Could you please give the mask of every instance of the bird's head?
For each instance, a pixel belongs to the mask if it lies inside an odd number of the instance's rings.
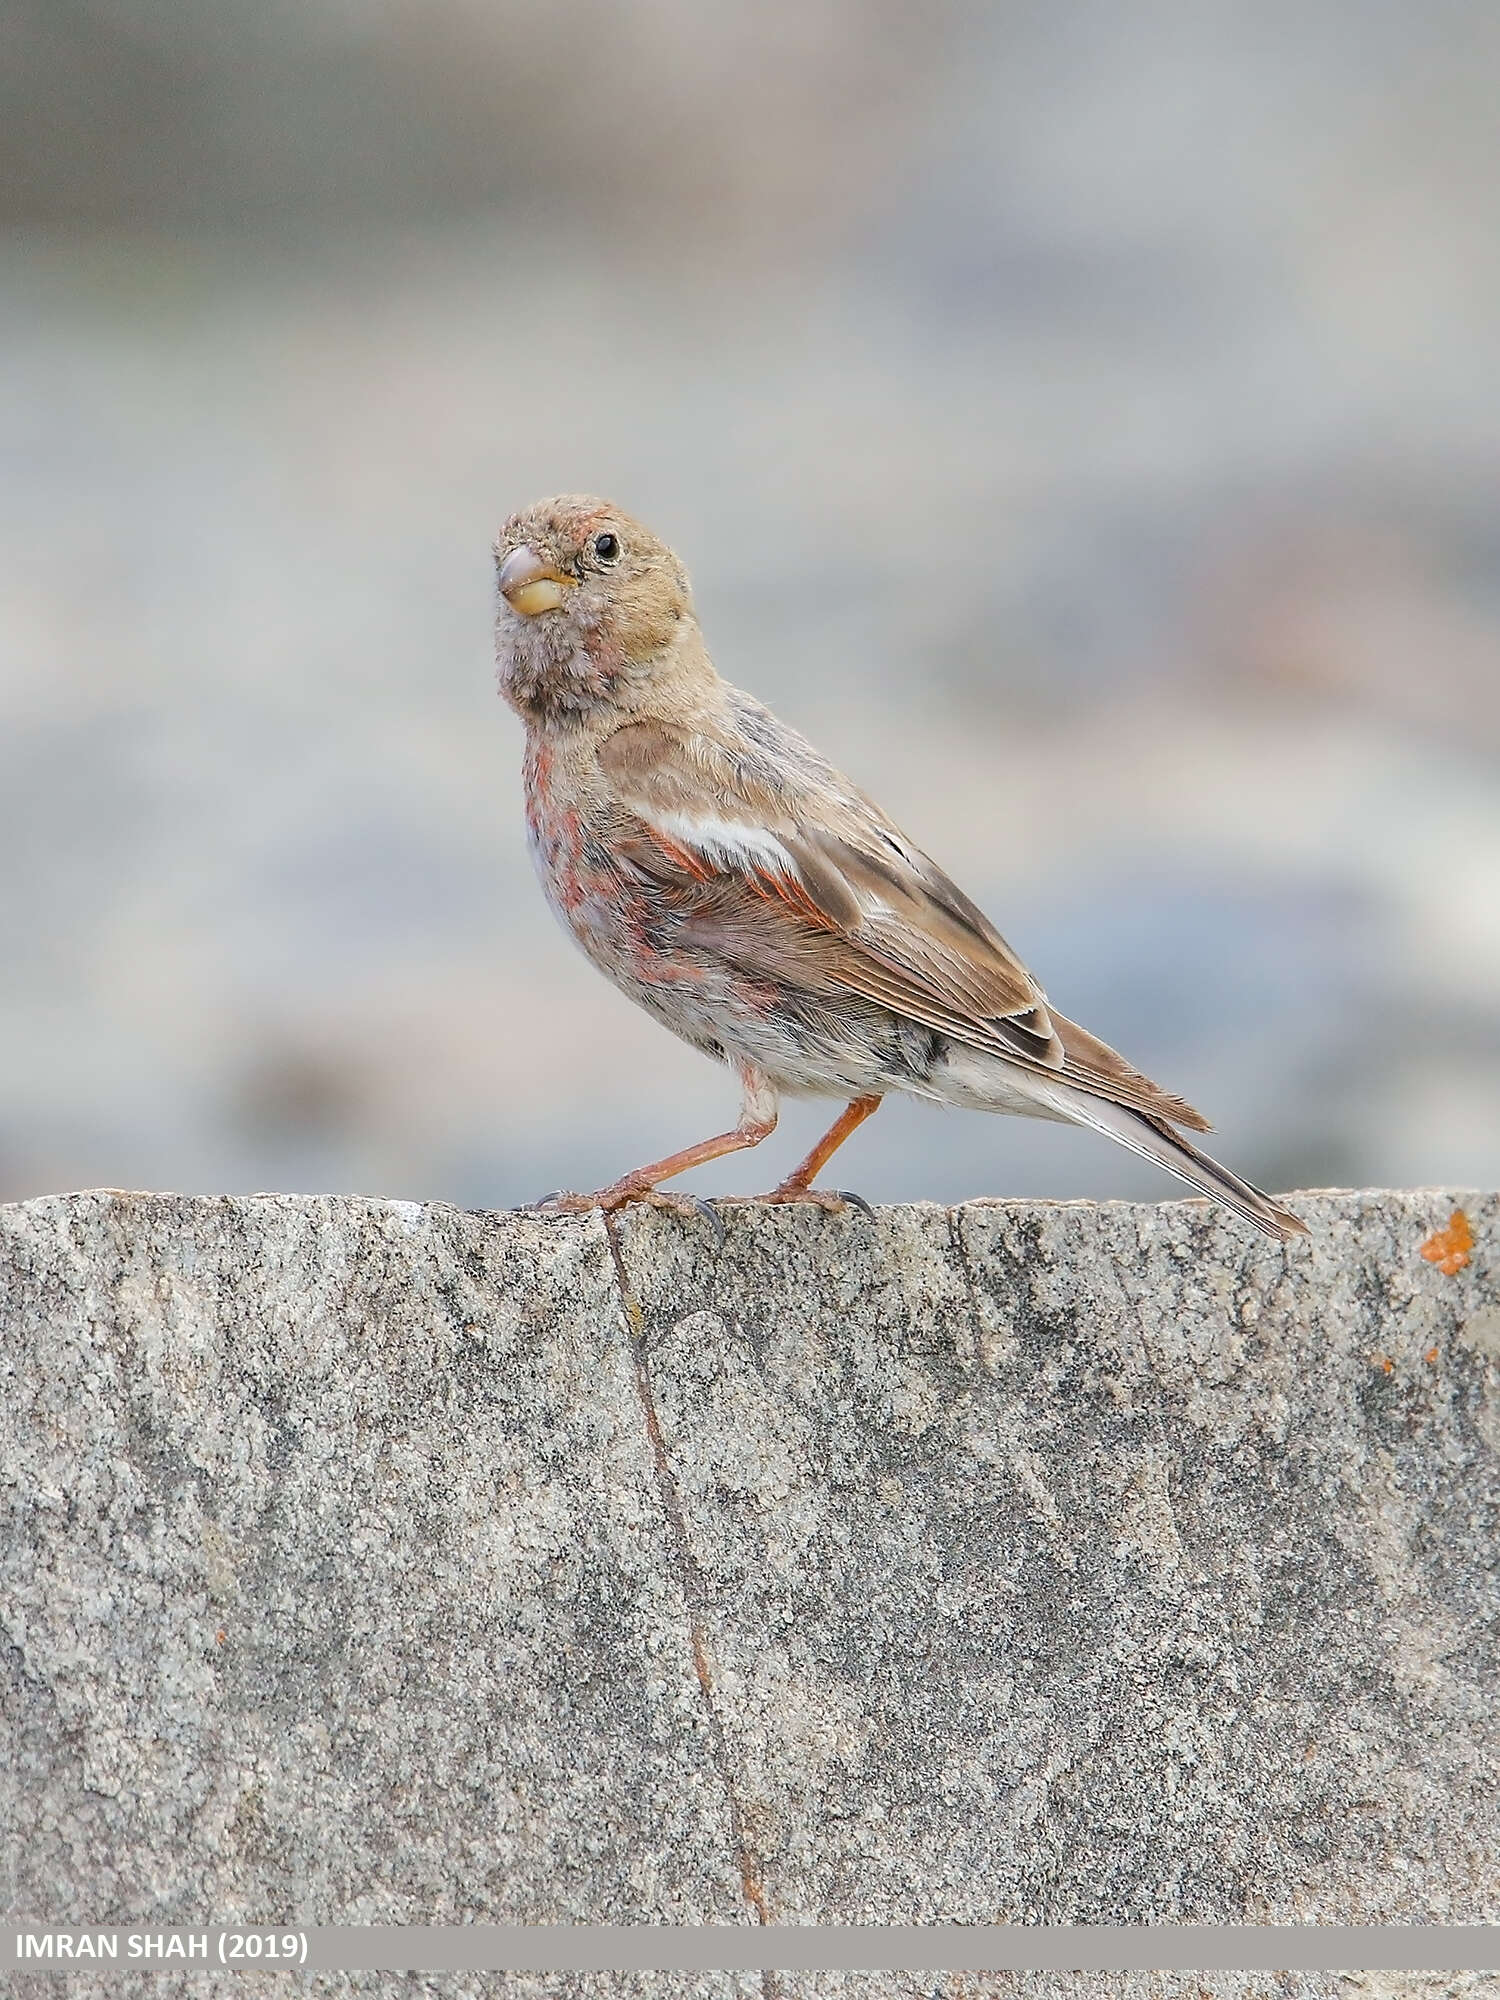
[[[701,655],[687,574],[675,553],[621,509],[591,496],[564,495],[536,504],[510,517],[495,545],[499,599],[496,632],[500,690],[528,722],[560,722],[631,704],[644,684],[685,666],[689,654]]]

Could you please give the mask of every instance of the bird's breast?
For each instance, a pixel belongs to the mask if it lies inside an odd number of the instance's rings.
[[[576,876],[581,854],[581,830],[578,812],[558,799],[553,782],[553,755],[546,743],[535,740],[528,744],[523,775],[528,840],[536,869],[549,901],[564,910],[576,899]]]
[[[566,930],[600,969],[616,980],[642,976],[654,962],[648,941],[651,913],[639,888],[615,865],[608,842],[589,811],[587,798],[576,790],[544,741],[534,741],[528,748],[524,772],[528,840],[536,872],[548,902]]]

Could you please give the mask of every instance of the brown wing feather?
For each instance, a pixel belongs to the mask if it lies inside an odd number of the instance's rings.
[[[1197,1131],[1213,1130],[1207,1119],[1183,1099],[1162,1089],[1131,1065],[1113,1049],[1077,1025],[1054,1011],[1051,1017],[1066,1053],[1061,1073],[1065,1079],[1127,1106]]]
[[[754,742],[714,729],[686,734],[656,721],[639,721],[614,732],[599,749],[599,762],[639,830],[614,845],[678,900],[692,929],[744,968],[819,992],[850,991],[957,1040],[1076,1083],[1120,1103],[1204,1131],[1208,1123],[1184,1101],[1163,1091],[1097,1038],[1051,1011],[1031,974],[979,909],[863,795],[767,712],[739,697],[763,731],[775,729],[779,754],[770,768]],[[741,865],[722,865],[653,822],[675,814],[689,820],[734,819],[772,835],[792,861],[795,873],[747,857]],[[778,904],[782,914],[768,923],[767,904]]]
[[[757,770],[752,748],[700,731],[688,736],[655,721],[641,721],[614,732],[597,754],[621,801],[646,816],[736,817],[773,835],[794,863],[795,876],[758,870],[761,892],[777,894],[807,920],[823,923],[849,943],[843,984],[926,1024],[982,1046],[1017,1043],[1027,1059],[1058,1069],[1063,1059],[1041,989],[991,924],[948,878],[837,772],[814,795],[789,765],[770,774]],[[658,842],[680,845],[673,836],[653,825]]]
[[[801,869],[810,853],[830,864],[854,892],[859,916],[847,934],[883,973],[934,998],[969,1028],[968,1038],[989,1042],[998,1023],[1005,1023],[1005,1035],[1021,1039],[1030,1058],[1052,1068],[1061,1065],[1062,1053],[1041,988],[997,932],[927,857],[903,843],[904,853],[857,838],[879,824],[877,810],[861,799],[870,817],[851,828],[801,825],[785,842]]]

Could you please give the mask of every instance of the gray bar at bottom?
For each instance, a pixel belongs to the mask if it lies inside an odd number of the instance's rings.
[[[1500,1968],[1500,1926],[959,1926],[640,1926],[260,1927],[184,1929],[59,1928],[13,1919],[6,1924],[0,1962],[18,1971],[176,1970],[205,1964],[232,1970],[590,1970],[654,1971],[857,1970],[976,1971],[995,1970],[1491,1970]]]

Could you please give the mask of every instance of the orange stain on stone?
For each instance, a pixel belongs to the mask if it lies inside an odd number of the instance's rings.
[[[1420,1254],[1424,1260],[1434,1264],[1444,1275],[1453,1276],[1469,1263],[1474,1241],[1468,1217],[1462,1209],[1455,1209],[1446,1227],[1431,1234],[1420,1247]]]

